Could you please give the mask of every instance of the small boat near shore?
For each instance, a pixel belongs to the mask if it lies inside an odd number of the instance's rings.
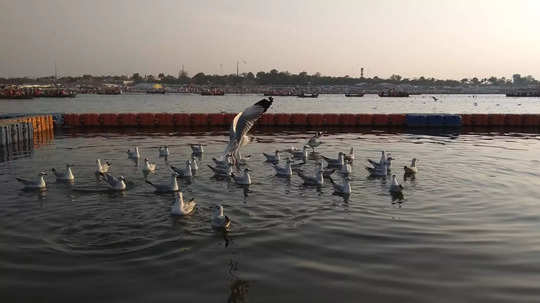
[[[387,90],[389,91],[382,91],[378,93],[378,96],[381,97],[409,97],[410,94],[408,92],[392,90]]]
[[[345,97],[363,97],[364,95],[364,93],[347,93],[346,92]]]
[[[216,89],[211,89],[202,91],[201,90],[200,95],[205,96],[221,96],[225,95],[225,92],[223,90],[215,88]]]
[[[299,98],[318,98],[319,94],[320,93],[301,93],[296,96]]]

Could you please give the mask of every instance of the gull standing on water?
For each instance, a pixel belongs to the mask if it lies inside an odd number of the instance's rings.
[[[42,190],[46,189],[46,184],[44,179],[43,176],[48,175],[44,172],[40,172],[38,175],[38,179],[34,181],[24,179],[20,178],[15,179],[24,185],[24,189],[37,189]]]
[[[175,215],[180,216],[189,215],[193,213],[195,209],[196,204],[194,199],[193,198],[189,201],[184,203],[183,194],[181,191],[178,191],[175,196],[175,200],[172,206],[171,207],[171,215]]]
[[[239,152],[240,148],[248,144],[250,140],[247,135],[250,130],[258,119],[265,113],[272,104],[274,98],[270,97],[267,99],[263,99],[236,115],[231,125],[230,132],[230,140],[225,150],[221,160],[225,159],[226,155],[231,154],[233,165],[239,166],[240,155]]]
[[[51,169],[55,176],[57,181],[74,181],[75,178],[72,172],[70,163],[69,165],[68,163],[66,166],[66,171],[61,171],[63,172],[58,171],[54,168]]]

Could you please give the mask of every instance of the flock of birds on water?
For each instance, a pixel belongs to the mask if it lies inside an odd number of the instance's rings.
[[[324,134],[319,131],[311,137],[302,148],[291,147],[284,150],[277,150],[271,154],[263,153],[265,160],[273,166],[277,177],[291,178],[294,173],[303,180],[304,186],[322,187],[327,178],[334,189],[334,195],[342,196],[347,200],[351,192],[350,176],[355,158],[354,148],[351,147],[349,153],[339,152],[336,159],[320,155],[315,151],[322,143],[321,138]],[[241,186],[249,186],[251,182],[250,169],[246,167],[249,156],[243,157],[239,149],[252,141],[248,134],[253,125],[268,109],[274,100],[270,97],[262,100],[247,108],[235,116],[229,132],[230,140],[222,156],[218,158],[212,158],[214,165],[208,165],[216,178],[226,179]],[[145,177],[145,181],[159,193],[174,193],[174,201],[171,207],[171,215],[186,216],[193,214],[196,209],[196,203],[194,199],[184,201],[183,194],[178,184],[177,178],[190,180],[199,170],[197,159],[205,152],[203,144],[190,144],[192,151],[192,159],[185,162],[185,167],[169,166],[171,173],[168,183],[153,183],[147,179],[148,175],[155,172],[156,164],[151,162],[145,157],[142,172]],[[96,177],[105,182],[110,190],[117,191],[125,191],[128,183],[124,176],[114,176],[109,173],[111,163],[96,159]],[[391,172],[392,156],[383,150],[379,161],[368,159],[369,166],[365,166],[371,177],[386,178]],[[211,225],[214,229],[230,230],[232,220],[224,214],[224,209],[221,204],[213,206]],[[46,190],[45,172],[40,172],[37,180],[17,179],[23,185],[25,190]],[[389,190],[393,200],[403,200],[403,186],[399,184],[395,174],[391,176],[391,182]],[[65,170],[61,171],[53,168],[52,171],[57,181],[72,182],[76,179],[68,163]],[[404,166],[404,177],[414,178],[417,172],[416,159],[412,159],[411,166]],[[127,151],[128,158],[137,161],[142,158],[138,146],[133,149]],[[302,168],[311,159],[315,159],[316,163],[315,171],[311,174],[306,173]],[[159,150],[159,157],[170,157],[168,146],[161,146]],[[336,182],[331,176],[335,173],[341,177],[342,183]],[[282,160],[282,153],[290,155]],[[308,149],[312,150],[311,156]]]

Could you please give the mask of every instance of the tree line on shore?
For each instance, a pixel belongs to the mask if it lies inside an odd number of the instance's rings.
[[[105,83],[122,83],[127,80],[136,83],[149,83],[210,85],[292,85],[296,86],[315,85],[353,85],[364,82],[368,85],[374,85],[384,83],[413,85],[418,86],[450,87],[467,86],[523,86],[540,85],[539,81],[529,75],[524,77],[519,74],[515,74],[510,78],[492,76],[488,78],[464,78],[460,80],[446,79],[446,80],[429,77],[407,78],[395,74],[386,79],[375,76],[370,78],[343,76],[327,76],[316,73],[311,75],[306,72],[296,74],[274,69],[268,72],[259,71],[255,75],[251,72],[243,73],[238,75],[234,74],[223,75],[198,73],[191,77],[184,71],[180,72],[178,77],[162,73],[156,75],[142,75],[136,72],[130,76],[125,75],[117,76],[95,76],[86,74],[78,77],[66,76],[57,79],[53,76],[37,78],[0,78],[0,84],[54,83],[55,82],[67,84],[90,83],[94,82]]]

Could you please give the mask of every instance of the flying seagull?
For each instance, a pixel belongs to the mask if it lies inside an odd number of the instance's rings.
[[[232,123],[230,130],[230,140],[224,152],[222,159],[225,159],[226,156],[230,154],[232,158],[232,161],[238,168],[240,157],[239,151],[241,147],[246,145],[250,141],[247,135],[254,124],[268,109],[272,104],[274,98],[270,97],[267,99],[263,99],[236,115]]]

